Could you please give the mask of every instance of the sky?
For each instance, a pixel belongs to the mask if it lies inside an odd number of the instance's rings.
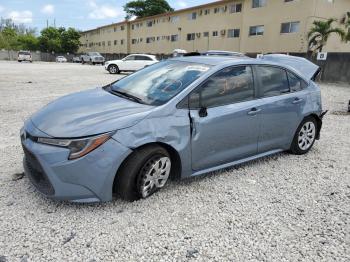
[[[49,27],[55,23],[57,27],[61,26],[66,27],[73,27],[80,30],[86,30],[95,28],[104,25],[117,22],[124,20],[125,16],[123,9],[123,5],[130,1],[124,0],[40,0],[0,0],[0,17],[5,18],[12,18],[17,23],[22,23],[28,26],[36,28],[38,32],[42,29],[45,28],[48,20]],[[213,0],[168,0],[169,4],[176,10],[215,1]]]

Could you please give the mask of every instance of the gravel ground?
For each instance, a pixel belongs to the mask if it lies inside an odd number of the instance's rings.
[[[285,153],[244,164],[235,168],[188,180],[172,182],[164,189],[148,199],[130,203],[119,200],[103,204],[80,205],[51,201],[38,194],[23,173],[19,130],[24,120],[45,104],[65,94],[109,83],[118,77],[106,73],[101,66],[86,66],[71,64],[0,62],[1,121],[0,130],[0,261],[186,261],[190,260],[231,261],[350,261],[350,142],[350,115],[345,115],[346,101],[350,99],[350,86],[322,84],[324,108],[330,109],[330,113],[325,117],[321,140],[317,141],[313,149],[306,156],[296,156]]]

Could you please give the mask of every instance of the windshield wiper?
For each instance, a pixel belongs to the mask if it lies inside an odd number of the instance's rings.
[[[128,93],[117,90],[113,90],[111,87],[110,91],[111,93],[121,96],[130,100],[132,100],[138,103],[145,104],[145,102],[140,98],[135,96]]]

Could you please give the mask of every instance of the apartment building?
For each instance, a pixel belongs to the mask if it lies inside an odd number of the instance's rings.
[[[80,52],[91,51],[97,51],[103,53],[138,53],[169,54],[175,49],[184,49],[188,51],[224,50],[248,53],[288,52],[303,53],[307,52],[308,44],[307,34],[314,20],[333,18],[341,19],[350,8],[350,0],[223,0],[160,15],[112,24],[82,32]],[[350,52],[350,43],[344,43],[336,36],[331,36],[324,50],[331,52]]]

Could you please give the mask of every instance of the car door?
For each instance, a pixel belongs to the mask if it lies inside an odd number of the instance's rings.
[[[306,95],[305,91],[301,90],[303,83],[301,79],[291,77],[297,77],[283,68],[274,66],[258,65],[255,68],[257,77],[259,97],[260,97],[259,102],[261,110],[260,127],[260,133],[258,143],[258,152],[261,153],[278,149],[288,149],[292,141],[295,132],[302,119],[302,109],[305,105],[306,99]],[[289,87],[291,82],[292,89]]]
[[[189,100],[192,131],[191,138],[192,166],[192,170],[201,170],[227,163],[257,154],[258,126],[258,111],[255,107],[255,91],[252,71],[251,67],[246,65],[226,68],[218,72],[209,78],[199,87],[194,90],[190,95]]]
[[[136,56],[135,61],[135,67],[136,69],[134,70],[138,70],[142,69],[147,66],[151,64],[152,60],[150,57],[141,55],[137,55],[139,56]]]
[[[136,70],[135,61],[136,56],[132,55],[130,55],[126,57],[122,60],[122,62],[119,68],[119,69],[123,71],[123,70],[128,71],[132,71]]]

